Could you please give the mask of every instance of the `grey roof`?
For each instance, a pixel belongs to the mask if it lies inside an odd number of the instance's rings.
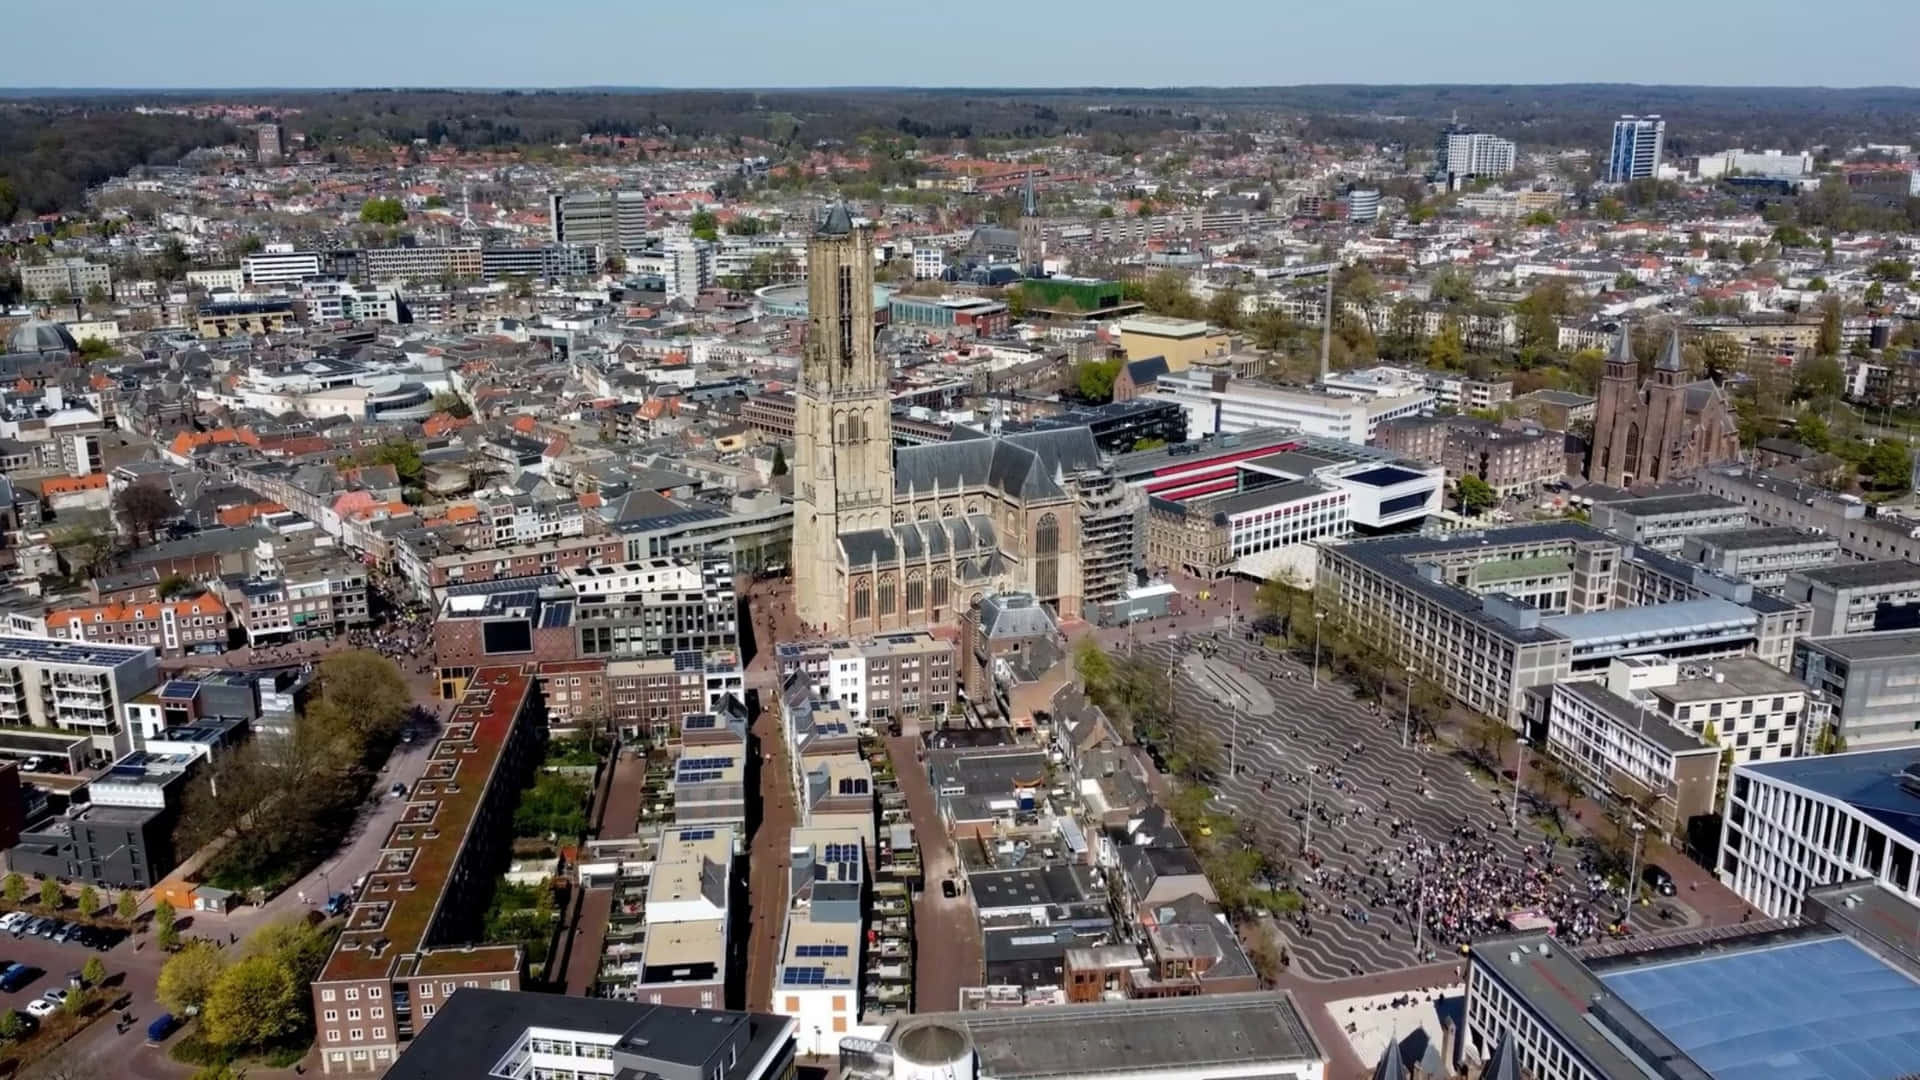
[[[791,1019],[756,1013],[690,1008],[528,992],[465,988],[441,1004],[435,1019],[448,1021],[423,1027],[385,1075],[391,1080],[424,1080],[487,1075],[530,1028],[618,1037],[616,1056],[691,1066],[705,1074],[709,1064],[728,1061],[723,1052],[745,1026],[746,1041],[735,1063],[726,1064],[721,1080],[756,1080],[750,1070],[783,1038],[791,1037]]]
[[[1906,789],[1899,780],[1901,771],[1920,761],[1920,747],[1897,747],[1888,749],[1799,758],[1737,766],[1738,770],[1844,802],[1911,840],[1920,841],[1920,798]]]
[[[1049,610],[1028,593],[1013,594],[995,594],[982,598],[981,626],[989,638],[1003,638],[1049,636],[1058,632]]]
[[[1089,428],[1076,426],[990,438],[898,448],[895,452],[895,490],[899,493],[925,493],[985,486],[1019,499],[1065,498],[1057,478],[1062,474],[1100,466],[1102,456]]]
[[[1707,749],[1700,738],[1674,726],[1657,712],[1638,708],[1633,702],[1610,691],[1600,684],[1587,682],[1562,682],[1556,688],[1602,712],[1626,729],[1637,732],[1669,753],[1678,754]]]
[[[1660,698],[1682,703],[1696,701],[1717,700],[1744,695],[1805,693],[1807,686],[1780,669],[1755,657],[1733,657],[1712,661],[1704,665],[1711,668],[1715,676],[1681,680],[1673,685],[1648,688],[1650,692]]]
[[[1165,356],[1152,356],[1126,364],[1125,369],[1129,378],[1135,387],[1143,386],[1154,383],[1170,371]]]
[[[1901,584],[1920,581],[1920,565],[1906,560],[1895,559],[1841,564],[1797,571],[1791,576],[1840,589],[1846,589]]]
[[[1547,403],[1567,407],[1577,407],[1595,403],[1597,399],[1591,396],[1574,392],[1548,389],[1533,391],[1528,396]]]
[[[63,324],[45,320],[31,319],[14,328],[7,338],[6,352],[10,354],[29,354],[62,352],[75,353],[80,352],[80,347],[72,335]]]
[[[1849,662],[1897,659],[1920,662],[1920,630],[1896,630],[1799,639],[1809,647]]]
[[[1637,361],[1633,354],[1631,326],[1628,321],[1622,320],[1619,325],[1619,333],[1609,359],[1613,363],[1625,364],[1631,368],[1637,367]]]
[[[859,566],[874,562],[891,563],[903,559],[915,561],[928,557],[943,558],[949,554],[964,556],[997,551],[997,533],[991,518],[982,514],[901,523],[878,529],[858,530],[841,534],[839,540],[849,566]]]
[[[1736,551],[1809,544],[1839,544],[1836,538],[1810,530],[1781,526],[1764,526],[1707,533],[1694,538],[1700,543],[1713,549]]]
[[[1723,498],[1701,492],[1628,499],[1610,504],[1608,509],[1638,517],[1645,517],[1739,509],[1737,504]]]
[[[1680,331],[1676,326],[1671,332],[1666,346],[1656,361],[1656,369],[1670,371],[1684,371],[1686,367],[1683,356]]]
[[[1745,606],[1715,596],[1669,604],[1608,610],[1543,618],[1540,625],[1571,639],[1577,644],[1619,641],[1687,628],[1721,631],[1752,628],[1756,618],[1754,612]]]
[[[1506,1027],[1501,1029],[1501,1034],[1493,1053],[1487,1061],[1480,1075],[1480,1080],[1521,1080],[1521,1075],[1517,1049],[1513,1040],[1512,1027]]]
[[[851,213],[845,202],[836,202],[833,206],[829,207],[821,219],[816,232],[821,235],[847,235],[852,233],[854,228]]]
[[[1042,1080],[1107,1073],[1145,1073],[1180,1070],[1215,1071],[1226,1068],[1255,1075],[1276,1074],[1281,1063],[1324,1062],[1325,1055],[1306,1026],[1289,992],[1262,992],[1035,1007],[1011,1010],[917,1015],[893,1030],[896,1038],[903,1027],[931,1023],[962,1028],[969,1034],[978,1056],[979,1074],[1003,1080]]]
[[[1371,1075],[1372,1080],[1409,1080],[1409,1072],[1404,1061],[1402,1045],[1397,1037],[1390,1037]]]

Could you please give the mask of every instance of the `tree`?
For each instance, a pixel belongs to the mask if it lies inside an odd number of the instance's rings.
[[[1820,305],[1822,319],[1817,341],[1817,350],[1820,356],[1829,357],[1837,354],[1841,347],[1842,307],[1838,298],[1830,295],[1823,298]]]
[[[1808,411],[1802,413],[1795,422],[1795,437],[1800,443],[1817,452],[1823,452],[1831,448],[1832,440],[1828,427],[1822,416],[1814,412]]]
[[[424,463],[415,444],[405,439],[394,439],[383,443],[372,452],[370,464],[393,466],[399,479],[405,484],[412,485],[419,483],[424,470]]]
[[[208,941],[197,940],[188,942],[165,962],[158,979],[156,995],[161,1004],[176,1015],[185,1015],[204,1007],[225,967],[225,956],[219,948]]]
[[[25,1023],[21,1013],[14,1009],[7,1009],[4,1013],[0,1013],[0,1038],[10,1042],[21,1038],[27,1031]]]
[[[17,872],[8,873],[4,880],[4,885],[0,885],[0,896],[10,905],[17,906],[23,902],[27,895],[28,890],[25,878]]]
[[[1796,397],[1818,401],[1837,399],[1844,389],[1845,373],[1839,361],[1828,353],[1808,359],[1800,364],[1794,375],[1794,393]]]
[[[1825,292],[1829,287],[1827,279],[1822,276],[1815,276],[1808,282],[1808,290],[1816,292]]]
[[[77,910],[82,916],[91,917],[96,914],[100,905],[98,892],[92,884],[82,886],[78,894]]]
[[[263,1047],[299,1027],[302,1017],[300,986],[288,966],[273,957],[261,955],[244,958],[221,972],[208,993],[201,1017],[202,1032],[208,1041],[227,1048],[246,1049]]]
[[[1458,321],[1450,316],[1443,320],[1440,333],[1431,340],[1428,349],[1428,362],[1430,366],[1446,370],[1458,370],[1465,362],[1465,349]]]
[[[1238,289],[1230,287],[1215,292],[1207,307],[1207,320],[1215,325],[1228,330],[1238,329],[1242,321],[1242,296]]]
[[[718,224],[716,216],[707,210],[701,210],[692,215],[689,223],[690,231],[695,238],[708,241],[718,240]]]
[[[359,737],[362,747],[371,737],[396,738],[411,701],[411,693],[393,661],[371,650],[357,649],[334,654],[321,663],[318,674],[320,692],[319,705],[329,709]]]
[[[172,494],[163,486],[153,483],[134,483],[122,490],[116,500],[117,507],[136,541],[142,538],[152,540],[160,526],[180,515],[180,509]]]
[[[168,900],[161,898],[155,902],[151,920],[151,925],[156,935],[165,935],[176,931],[175,923],[176,919],[176,912],[174,907]]]
[[[65,895],[60,883],[56,879],[49,878],[42,881],[39,893],[40,905],[57,911],[64,905]]]
[[[1812,747],[1813,754],[1822,755],[1844,753],[1847,749],[1847,742],[1834,723],[1829,722],[1822,725],[1815,737]]]
[[[1471,303],[1475,297],[1471,277],[1469,273],[1457,267],[1449,266],[1442,269],[1435,277],[1430,285],[1430,295],[1433,300],[1457,304]]]
[[[789,466],[784,451],[784,447],[777,444],[771,468],[771,474],[776,477],[786,475],[789,471]]]
[[[1520,353],[1523,363],[1530,365],[1538,362],[1558,348],[1559,320],[1569,311],[1571,300],[1566,284],[1559,279],[1548,279],[1513,306],[1518,322]]]
[[[85,987],[92,988],[100,986],[106,979],[107,973],[104,961],[97,955],[88,958],[81,970],[81,980]]]
[[[1599,217],[1606,221],[1615,222],[1622,220],[1625,216],[1625,204],[1619,199],[1612,196],[1606,196],[1599,200],[1596,207],[1596,211]]]
[[[1115,687],[1115,669],[1112,661],[1094,637],[1089,636],[1082,639],[1073,652],[1074,671],[1089,699],[1099,703],[1110,695]]]
[[[1884,285],[1879,281],[1871,282],[1863,293],[1862,299],[1864,304],[1871,307],[1877,307],[1884,301],[1885,295]]]
[[[458,419],[466,419],[472,415],[472,408],[461,395],[452,391],[445,391],[435,395],[432,401],[432,407],[437,412],[446,413]]]
[[[118,896],[116,904],[116,913],[121,920],[131,923],[137,916],[139,907],[138,897],[130,890],[122,890]]]
[[[1108,360],[1088,361],[1081,364],[1075,369],[1074,384],[1080,395],[1091,402],[1102,403],[1112,400],[1114,382],[1124,361],[1116,358]]]
[[[1568,360],[1568,369],[1573,389],[1590,395],[1596,392],[1604,376],[1606,356],[1602,349],[1586,348],[1575,352]]]
[[[1912,478],[1912,456],[1908,448],[1888,438],[1882,438],[1874,443],[1866,458],[1863,469],[1875,487],[1885,490],[1906,490]]]
[[[363,223],[389,227],[401,225],[408,216],[401,202],[396,198],[373,198],[363,203],[360,214],[360,219]]]
[[[1471,516],[1475,516],[1498,503],[1498,497],[1491,487],[1482,479],[1470,473],[1462,476],[1456,483],[1456,494],[1462,513]]]

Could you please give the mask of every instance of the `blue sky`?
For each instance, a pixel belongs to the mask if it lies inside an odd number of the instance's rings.
[[[1623,0],[1579,4],[1558,0],[1247,0],[1064,0],[988,3],[941,0],[707,0],[324,0],[320,3],[229,0],[2,0],[0,25],[10,43],[0,80],[4,86],[760,86],[880,85],[983,86],[1625,82],[1733,85],[1912,85],[1920,81],[1911,46],[1920,33],[1920,2],[1867,0],[1821,6],[1783,0]]]

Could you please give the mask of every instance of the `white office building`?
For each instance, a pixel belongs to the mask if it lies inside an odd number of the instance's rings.
[[[298,282],[321,274],[321,254],[311,251],[296,251],[290,243],[267,244],[262,251],[245,256],[242,261],[241,271],[246,283],[254,285],[272,285]]]
[[[914,247],[912,255],[913,274],[916,280],[930,280],[939,278],[945,269],[944,252],[939,246],[928,243],[919,243]]]
[[[1758,911],[1775,918],[1797,917],[1808,889],[1858,878],[1874,879],[1910,903],[1920,903],[1920,750],[1908,747],[1735,765],[1730,779],[1717,870],[1719,879]]]
[[[1437,164],[1437,171],[1454,176],[1491,177],[1504,176],[1513,171],[1516,159],[1516,144],[1511,140],[1487,133],[1468,131],[1449,131],[1440,146],[1443,157]]]
[[[1634,180],[1655,178],[1658,174],[1664,147],[1665,122],[1659,115],[1623,116],[1614,125],[1606,178],[1609,183],[1627,183]]]
[[[712,284],[714,277],[714,262],[712,245],[687,235],[671,239],[665,246],[664,270],[665,276],[665,291],[669,297],[677,297],[690,304],[697,300],[701,291]]]
[[[1160,377],[1155,390],[1180,402],[1188,415],[1188,436],[1237,434],[1260,428],[1281,427],[1307,434],[1358,444],[1369,443],[1381,422],[1432,412],[1437,399],[1432,391],[1419,389],[1362,400],[1331,394],[1291,390],[1254,380],[1238,379],[1207,368],[1196,367]]]

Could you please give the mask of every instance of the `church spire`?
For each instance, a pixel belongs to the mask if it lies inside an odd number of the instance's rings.
[[[1675,372],[1684,372],[1686,368],[1683,357],[1680,329],[1676,326],[1672,330],[1666,346],[1656,364],[1656,370]]]
[[[1631,324],[1622,319],[1619,328],[1619,334],[1613,349],[1606,362],[1606,377],[1610,379],[1628,379],[1633,378],[1637,368],[1637,361],[1633,353]]]

